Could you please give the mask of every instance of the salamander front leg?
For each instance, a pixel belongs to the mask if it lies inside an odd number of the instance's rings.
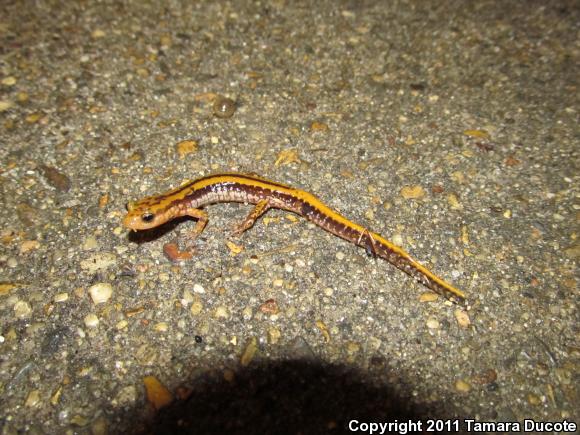
[[[258,218],[262,216],[271,207],[268,200],[262,200],[257,203],[253,209],[243,221],[239,224],[234,227],[232,234],[234,237],[238,237],[244,232],[248,229],[252,227]]]
[[[200,209],[194,208],[190,208],[192,209],[187,209],[184,215],[192,217],[198,220],[197,221],[195,227],[190,231],[186,235],[186,236],[191,244],[203,231],[208,222],[208,213]]]
[[[191,208],[185,210],[182,214],[182,216],[190,216],[198,220],[197,221],[195,226],[190,232],[186,233],[185,250],[180,250],[176,240],[165,244],[163,248],[163,251],[165,255],[170,261],[175,262],[185,261],[191,259],[195,252],[195,246],[194,241],[203,231],[208,221],[208,216],[206,212],[200,209]]]

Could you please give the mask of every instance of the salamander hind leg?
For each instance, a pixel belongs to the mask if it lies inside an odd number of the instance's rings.
[[[252,210],[242,222],[234,227],[232,234],[234,237],[238,237],[244,232],[253,226],[257,219],[263,215],[267,211],[271,208],[269,201],[265,199],[258,202]]]
[[[356,244],[359,246],[364,247],[366,251],[368,256],[375,258],[377,257],[377,252],[374,238],[373,238],[372,234],[369,230],[365,228],[361,233]]]

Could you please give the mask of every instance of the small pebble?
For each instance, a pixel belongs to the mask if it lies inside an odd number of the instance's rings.
[[[158,332],[166,332],[168,329],[168,324],[165,322],[159,322],[154,325],[154,330]]]
[[[94,236],[90,236],[84,241],[82,249],[86,251],[94,250],[99,247],[98,243],[95,237]]]
[[[472,377],[472,381],[477,384],[483,385],[487,385],[491,384],[497,380],[497,372],[493,369],[486,369],[477,374]]]
[[[223,96],[219,96],[213,103],[213,115],[219,118],[231,118],[234,114],[236,110],[236,103],[231,99]]]
[[[346,350],[349,355],[353,355],[359,352],[361,348],[360,344],[356,342],[352,342],[352,341],[347,344]]]
[[[113,288],[110,284],[106,283],[97,283],[89,288],[88,292],[94,304],[98,304],[107,302],[111,297],[113,292]]]
[[[20,301],[16,302],[13,308],[16,316],[18,318],[24,318],[28,317],[32,313],[32,309],[30,304],[28,302],[24,301]]]
[[[416,186],[406,186],[401,189],[401,195],[406,199],[419,199],[424,197],[425,196],[425,192],[423,188],[419,185],[414,185]]]
[[[461,328],[468,328],[471,323],[470,320],[469,316],[467,312],[461,309],[457,309],[454,311],[454,315],[458,324]]]
[[[214,314],[214,318],[227,318],[229,317],[229,313],[227,307],[223,306],[219,306],[215,309]]]
[[[254,358],[258,350],[258,345],[256,337],[252,337],[248,342],[241,357],[240,361],[241,365],[245,367],[249,365]]]
[[[53,406],[57,406],[60,401],[60,400],[62,393],[62,386],[59,386],[59,387],[50,398],[50,402]]]
[[[89,419],[88,418],[77,414],[70,419],[70,423],[73,425],[80,427],[84,427],[85,426],[89,423]]]
[[[127,406],[131,405],[135,403],[137,399],[137,391],[134,385],[130,385],[121,389],[113,399],[112,398],[111,404],[116,407],[117,406]]]
[[[397,246],[402,246],[403,244],[403,238],[401,234],[396,233],[394,234],[393,234],[391,239],[393,243]]]
[[[40,247],[40,243],[38,241],[34,240],[24,240],[20,245],[20,252],[21,254],[25,254],[29,252],[37,249]]]
[[[186,288],[183,292],[182,298],[180,302],[181,302],[182,306],[186,307],[186,306],[190,304],[194,301],[194,297],[192,293],[188,290]]]
[[[268,340],[270,344],[277,344],[279,341],[281,337],[281,332],[278,328],[272,327],[268,329]]]
[[[197,284],[194,284],[193,289],[194,292],[200,294],[204,294],[205,292],[205,290],[203,286],[199,284],[195,283]]]
[[[33,124],[37,122],[44,116],[42,113],[37,112],[28,115],[25,117],[25,121],[28,123]]]
[[[102,415],[99,417],[91,423],[91,431],[90,431],[92,435],[108,435],[108,426],[109,426],[108,422],[105,417]]]
[[[193,302],[190,308],[190,312],[194,315],[198,315],[202,312],[203,308],[203,306],[201,302]]]
[[[2,112],[6,111],[12,107],[13,106],[13,102],[6,100],[0,100],[0,112]]]
[[[59,293],[54,296],[54,302],[64,302],[68,300],[69,298],[69,294],[67,293]]]
[[[116,264],[116,257],[113,253],[101,253],[95,254],[80,262],[81,268],[88,271],[90,273],[94,273],[102,269],[105,269]]]
[[[253,312],[252,307],[248,306],[244,308],[244,309],[242,312],[242,316],[244,321],[248,321],[252,319],[253,317]]]
[[[463,207],[461,203],[459,201],[456,195],[452,193],[451,193],[447,195],[447,200],[452,209],[462,209]]]
[[[455,383],[455,388],[458,392],[465,393],[469,392],[471,389],[471,385],[468,383],[462,380],[457,380]]]
[[[93,328],[97,327],[99,323],[99,319],[98,318],[95,314],[92,313],[85,316],[84,320],[85,326],[89,328]]]
[[[439,329],[440,325],[439,321],[437,319],[433,318],[429,318],[426,322],[427,327],[430,329]]]
[[[103,30],[99,29],[95,29],[92,33],[91,36],[95,39],[103,38],[106,34]]]
[[[432,302],[437,300],[439,296],[439,295],[433,292],[425,292],[420,295],[419,300],[421,302]]]
[[[541,398],[538,396],[532,393],[529,393],[527,397],[527,400],[529,404],[536,406],[541,404],[542,402]]]
[[[37,390],[32,390],[28,395],[25,402],[25,406],[30,408],[32,407],[36,407],[39,403],[41,399],[40,395],[40,391],[36,389]]]
[[[1,82],[4,85],[8,86],[12,86],[16,84],[17,80],[16,78],[12,76],[8,76],[8,77],[3,78]]]

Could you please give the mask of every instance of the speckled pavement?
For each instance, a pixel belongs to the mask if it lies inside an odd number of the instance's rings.
[[[3,0],[0,5],[0,434],[237,433],[370,433],[370,423],[392,424],[382,433],[403,433],[405,429],[491,433],[503,423],[536,422],[530,433],[550,432],[579,419],[578,375],[579,141],[578,83],[580,7],[576,1],[521,1],[205,2],[60,2]],[[193,222],[180,221],[151,232],[128,234],[121,224],[127,202],[178,186],[181,182],[219,171],[251,172],[308,190],[348,217],[390,239],[468,295],[467,312],[437,297],[386,261],[370,259],[363,250],[285,212],[273,209],[240,238],[231,238],[231,228],[247,214],[249,206],[229,203],[207,207],[211,222],[196,243],[196,257],[172,263],[162,252],[169,242],[182,243]]]

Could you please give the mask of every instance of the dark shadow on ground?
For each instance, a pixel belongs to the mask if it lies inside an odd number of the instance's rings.
[[[444,411],[416,402],[412,406],[409,399],[413,386],[405,384],[401,374],[391,371],[386,378],[393,380],[393,385],[378,385],[362,372],[349,367],[301,361],[280,361],[261,364],[242,369],[236,373],[234,381],[228,382],[220,376],[201,377],[189,385],[192,389],[188,399],[177,402],[153,416],[149,422],[134,420],[133,433],[146,434],[316,434],[370,433],[348,431],[349,420],[365,422],[423,421],[424,427],[426,419],[445,418]],[[384,433],[400,433],[394,431]]]
[[[133,243],[144,244],[158,239],[173,231],[181,224],[185,222],[191,221],[195,222],[194,219],[187,216],[176,218],[158,227],[149,230],[135,231],[129,231],[127,235],[128,240]]]

